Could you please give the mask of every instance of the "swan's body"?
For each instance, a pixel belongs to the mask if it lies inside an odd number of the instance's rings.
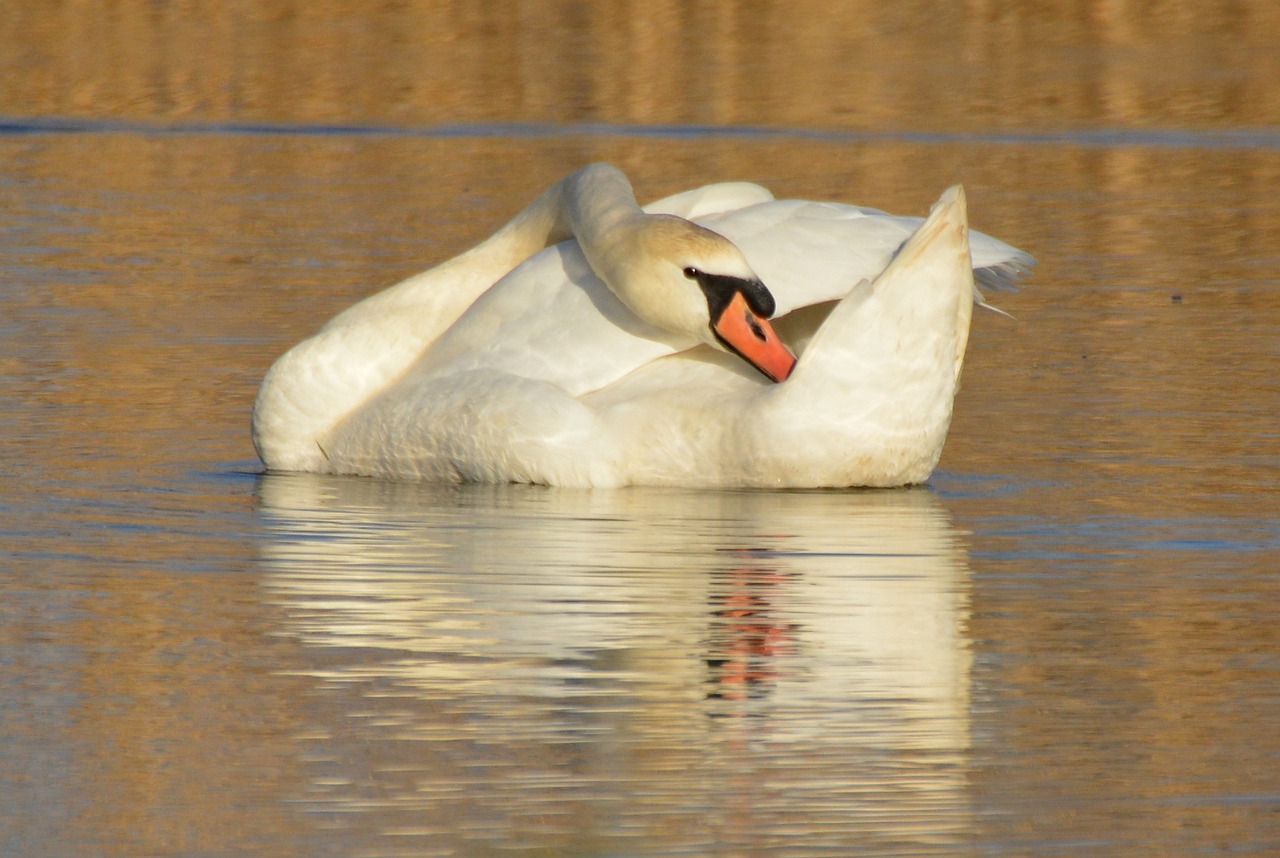
[[[566,178],[480,247],[356,304],[281,358],[266,376],[254,410],[254,442],[264,463],[273,469],[439,480],[536,482],[570,486],[667,485],[704,486],[891,486],[923,482],[937,463],[948,426],[975,300],[974,272],[995,284],[1026,271],[1030,256],[976,233],[972,259],[962,190],[947,191],[926,222],[843,205],[775,200],[763,188],[745,184],[714,185],[663,200],[645,210],[693,219],[709,229],[640,213],[624,176],[614,168],[595,164]],[[732,316],[748,333],[725,333],[719,322]],[[795,363],[765,319],[801,354]]]

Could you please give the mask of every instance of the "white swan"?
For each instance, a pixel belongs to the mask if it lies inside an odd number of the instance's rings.
[[[974,302],[983,303],[973,281],[1006,285],[1034,264],[1030,256],[985,235],[968,233],[963,189],[948,189],[925,222],[841,204],[775,200],[760,186],[741,183],[711,185],[639,209],[625,174],[598,163],[566,176],[491,238],[470,251],[354,305],[278,360],[263,381],[253,412],[254,445],[268,469],[449,481],[530,482],[593,488],[634,484],[731,487],[897,486],[925,481],[938,461],[950,419]]]

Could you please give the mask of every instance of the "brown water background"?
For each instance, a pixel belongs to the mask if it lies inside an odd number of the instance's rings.
[[[0,10],[0,855],[20,855],[1171,855],[1280,853],[1280,436],[1280,6],[1268,2],[648,3],[18,2]],[[973,225],[1035,253],[1041,263],[1024,291],[994,297],[1017,321],[979,314],[942,468],[927,489],[885,493],[564,492],[530,487],[439,488],[261,474],[246,431],[255,386],[275,356],[360,296],[475,243],[568,170],[600,158],[625,168],[643,199],[723,178],[760,181],[775,192],[921,214],[947,184],[965,183]]]

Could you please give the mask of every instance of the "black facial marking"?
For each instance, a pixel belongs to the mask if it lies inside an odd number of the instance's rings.
[[[758,280],[722,275],[711,274],[691,267],[684,269],[685,275],[697,281],[707,298],[710,317],[713,321],[720,317],[736,293],[742,293],[749,308],[755,313],[765,318],[771,318],[776,308],[775,300],[767,288]]]

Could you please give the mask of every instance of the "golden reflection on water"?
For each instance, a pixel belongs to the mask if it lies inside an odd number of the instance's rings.
[[[373,814],[367,825],[411,825],[421,835],[558,849],[581,848],[606,835],[602,806],[617,802],[612,823],[655,846],[699,835],[715,843],[768,843],[780,813],[812,849],[851,841],[943,843],[965,831],[970,655],[965,635],[968,577],[965,553],[932,492],[832,493],[564,492],[524,487],[437,488],[306,477],[267,477],[258,490],[274,538],[263,546],[267,592],[282,614],[281,632],[321,655],[308,675],[341,709],[310,726],[308,736],[326,755],[306,799],[319,811]],[[358,746],[377,761],[366,775],[395,784],[374,796],[353,781],[351,752]],[[550,815],[557,822],[532,842],[523,825]],[[494,818],[494,831],[468,832],[470,822]]]
[[[1280,119],[1279,9],[1267,0],[1162,0],[1150,4],[1102,0],[938,3],[925,0],[714,4],[691,2],[415,2],[364,4],[335,0],[208,4],[197,1],[92,5],[12,0],[0,20],[0,78],[15,84],[0,90],[0,114],[300,121],[386,121],[405,124],[508,121],[734,124],[891,129],[1051,128],[1129,126],[1275,125]]]

